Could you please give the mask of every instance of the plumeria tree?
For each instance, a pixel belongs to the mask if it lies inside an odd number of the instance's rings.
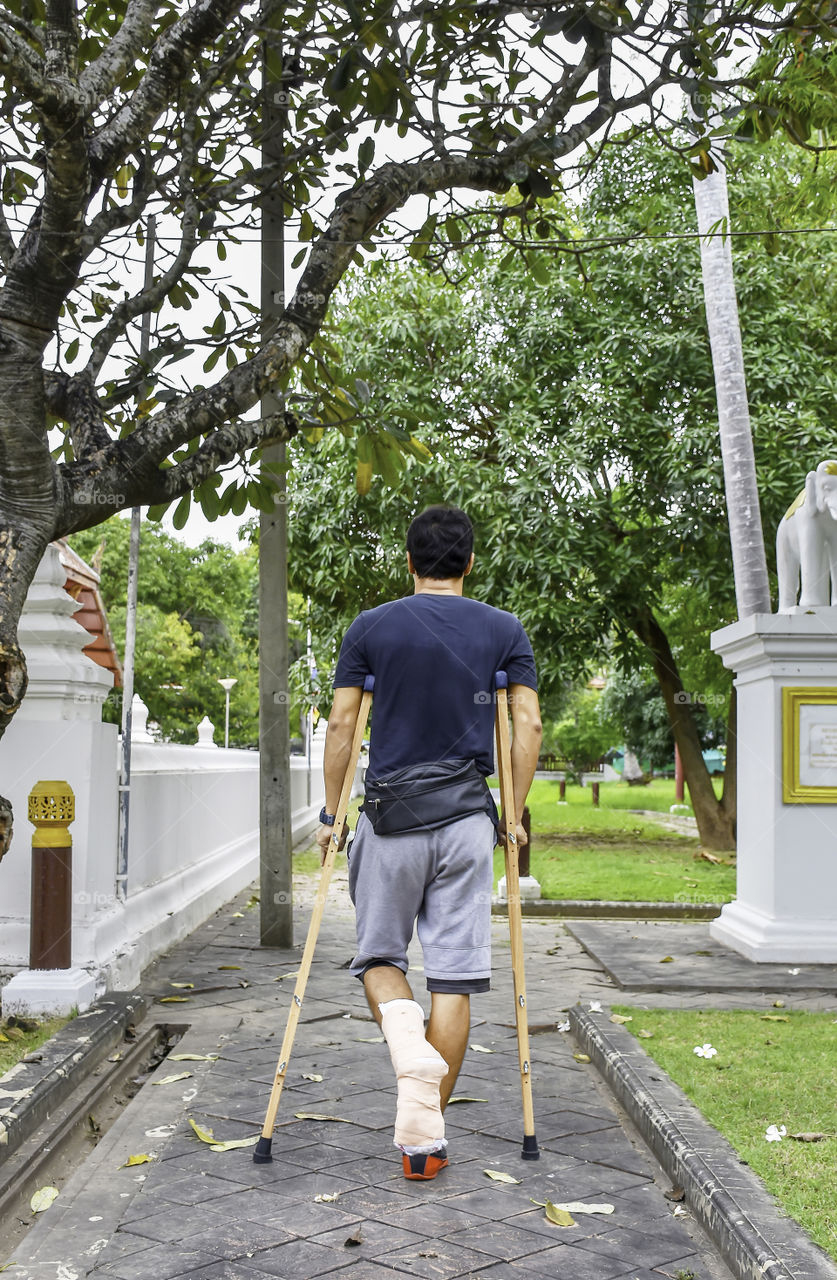
[[[451,289],[440,271],[380,261],[351,277],[333,313],[332,344],[344,356],[332,378],[361,388],[365,402],[356,414],[358,445],[335,434],[292,444],[290,580],[311,595],[320,670],[329,669],[337,639],[356,612],[409,590],[402,539],[411,516],[428,502],[449,501],[465,506],[475,523],[477,556],[467,593],[518,614],[534,642],[542,691],[551,698],[579,675],[613,667],[655,678],[670,729],[668,752],[678,745],[702,839],[709,848],[731,849],[735,841],[734,702],[730,702],[730,675],[709,648],[709,634],[737,614],[713,382],[688,169],[662,147],[638,142],[627,155],[613,150],[602,159],[573,217],[577,258],[544,250],[534,273],[515,249],[473,247],[448,255],[447,272],[457,267],[463,284]],[[736,260],[762,512],[771,533],[813,464],[832,449],[834,388],[828,370],[837,350],[835,283],[820,270],[824,236],[808,233],[795,197],[811,164],[799,149],[775,140],[766,147],[730,147]],[[701,752],[722,729],[708,717],[727,720],[728,752],[723,794],[717,798]],[[410,422],[433,459],[399,461],[381,428]]]
[[[517,239],[560,238],[560,217],[535,215],[535,204],[565,182],[569,164],[589,165],[616,133],[658,126],[685,84],[699,77],[729,109],[751,106],[757,121],[773,106],[758,100],[764,76],[778,83],[787,67],[797,68],[800,40],[814,53],[830,39],[829,23],[793,1],[724,0],[707,20],[689,5],[586,0],[575,3],[441,0],[431,7],[387,0],[266,0],[262,5],[236,0],[90,0],[8,0],[0,9],[0,64],[3,128],[0,145],[0,733],[26,694],[26,668],[16,637],[17,621],[34,572],[50,539],[91,526],[123,507],[179,503],[177,522],[185,520],[191,493],[210,515],[271,502],[271,476],[259,463],[259,447],[303,429],[340,426],[354,411],[350,389],[320,385],[316,344],[334,291],[350,264],[382,240],[414,239],[418,256],[438,237],[455,243],[469,237],[468,209],[476,193],[517,191],[495,230],[514,226]],[[265,329],[249,275],[225,266],[231,246],[256,235],[264,202],[280,203],[300,248],[293,296],[278,299],[276,321]],[[147,281],[142,270],[144,228],[151,213],[159,219],[160,251]],[[261,398],[297,386],[295,413],[259,416]],[[725,60],[740,40],[754,52],[750,68]],[[705,167],[708,141],[699,137],[683,147]],[[10,816],[5,806],[0,814],[0,852],[9,840]],[[392,433],[393,448],[411,448],[409,428]],[[187,353],[204,365],[197,377],[182,373]],[[278,122],[263,158],[263,120]],[[141,356],[137,331],[147,317],[148,349]],[[225,477],[225,468],[244,461],[245,473]],[[261,64],[274,68],[261,85]]]

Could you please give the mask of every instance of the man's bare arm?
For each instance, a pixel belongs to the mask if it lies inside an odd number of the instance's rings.
[[[363,692],[360,687],[335,688],[333,702],[328,724],[324,753],[325,807],[327,813],[334,814],[337,808],[343,783],[351,754],[351,746]],[[323,824],[319,827],[316,838],[324,857],[332,834],[332,827]]]
[[[512,683],[509,688],[509,701],[513,731],[511,751],[512,778],[516,812],[518,820],[518,842],[526,838],[519,821],[536,769],[542,738],[542,726],[537,692],[526,685]]]

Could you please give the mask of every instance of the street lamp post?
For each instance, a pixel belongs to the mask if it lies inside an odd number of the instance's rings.
[[[227,749],[229,745],[229,718],[230,696],[231,690],[237,682],[237,678],[219,678],[218,683],[225,689],[225,734],[224,745]]]

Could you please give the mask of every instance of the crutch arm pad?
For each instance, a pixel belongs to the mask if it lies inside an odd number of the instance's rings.
[[[495,689],[507,688],[509,683],[507,674],[505,670],[498,670],[495,675]]]
[[[374,674],[369,674],[364,678],[363,690],[366,692],[371,692],[374,690],[375,678]]]

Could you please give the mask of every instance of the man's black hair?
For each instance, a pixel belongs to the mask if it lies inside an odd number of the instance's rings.
[[[436,505],[427,508],[414,518],[408,529],[406,543],[415,571],[421,578],[445,579],[458,578],[464,575],[472,553],[474,537],[471,521],[465,512],[457,507],[445,505]]]

